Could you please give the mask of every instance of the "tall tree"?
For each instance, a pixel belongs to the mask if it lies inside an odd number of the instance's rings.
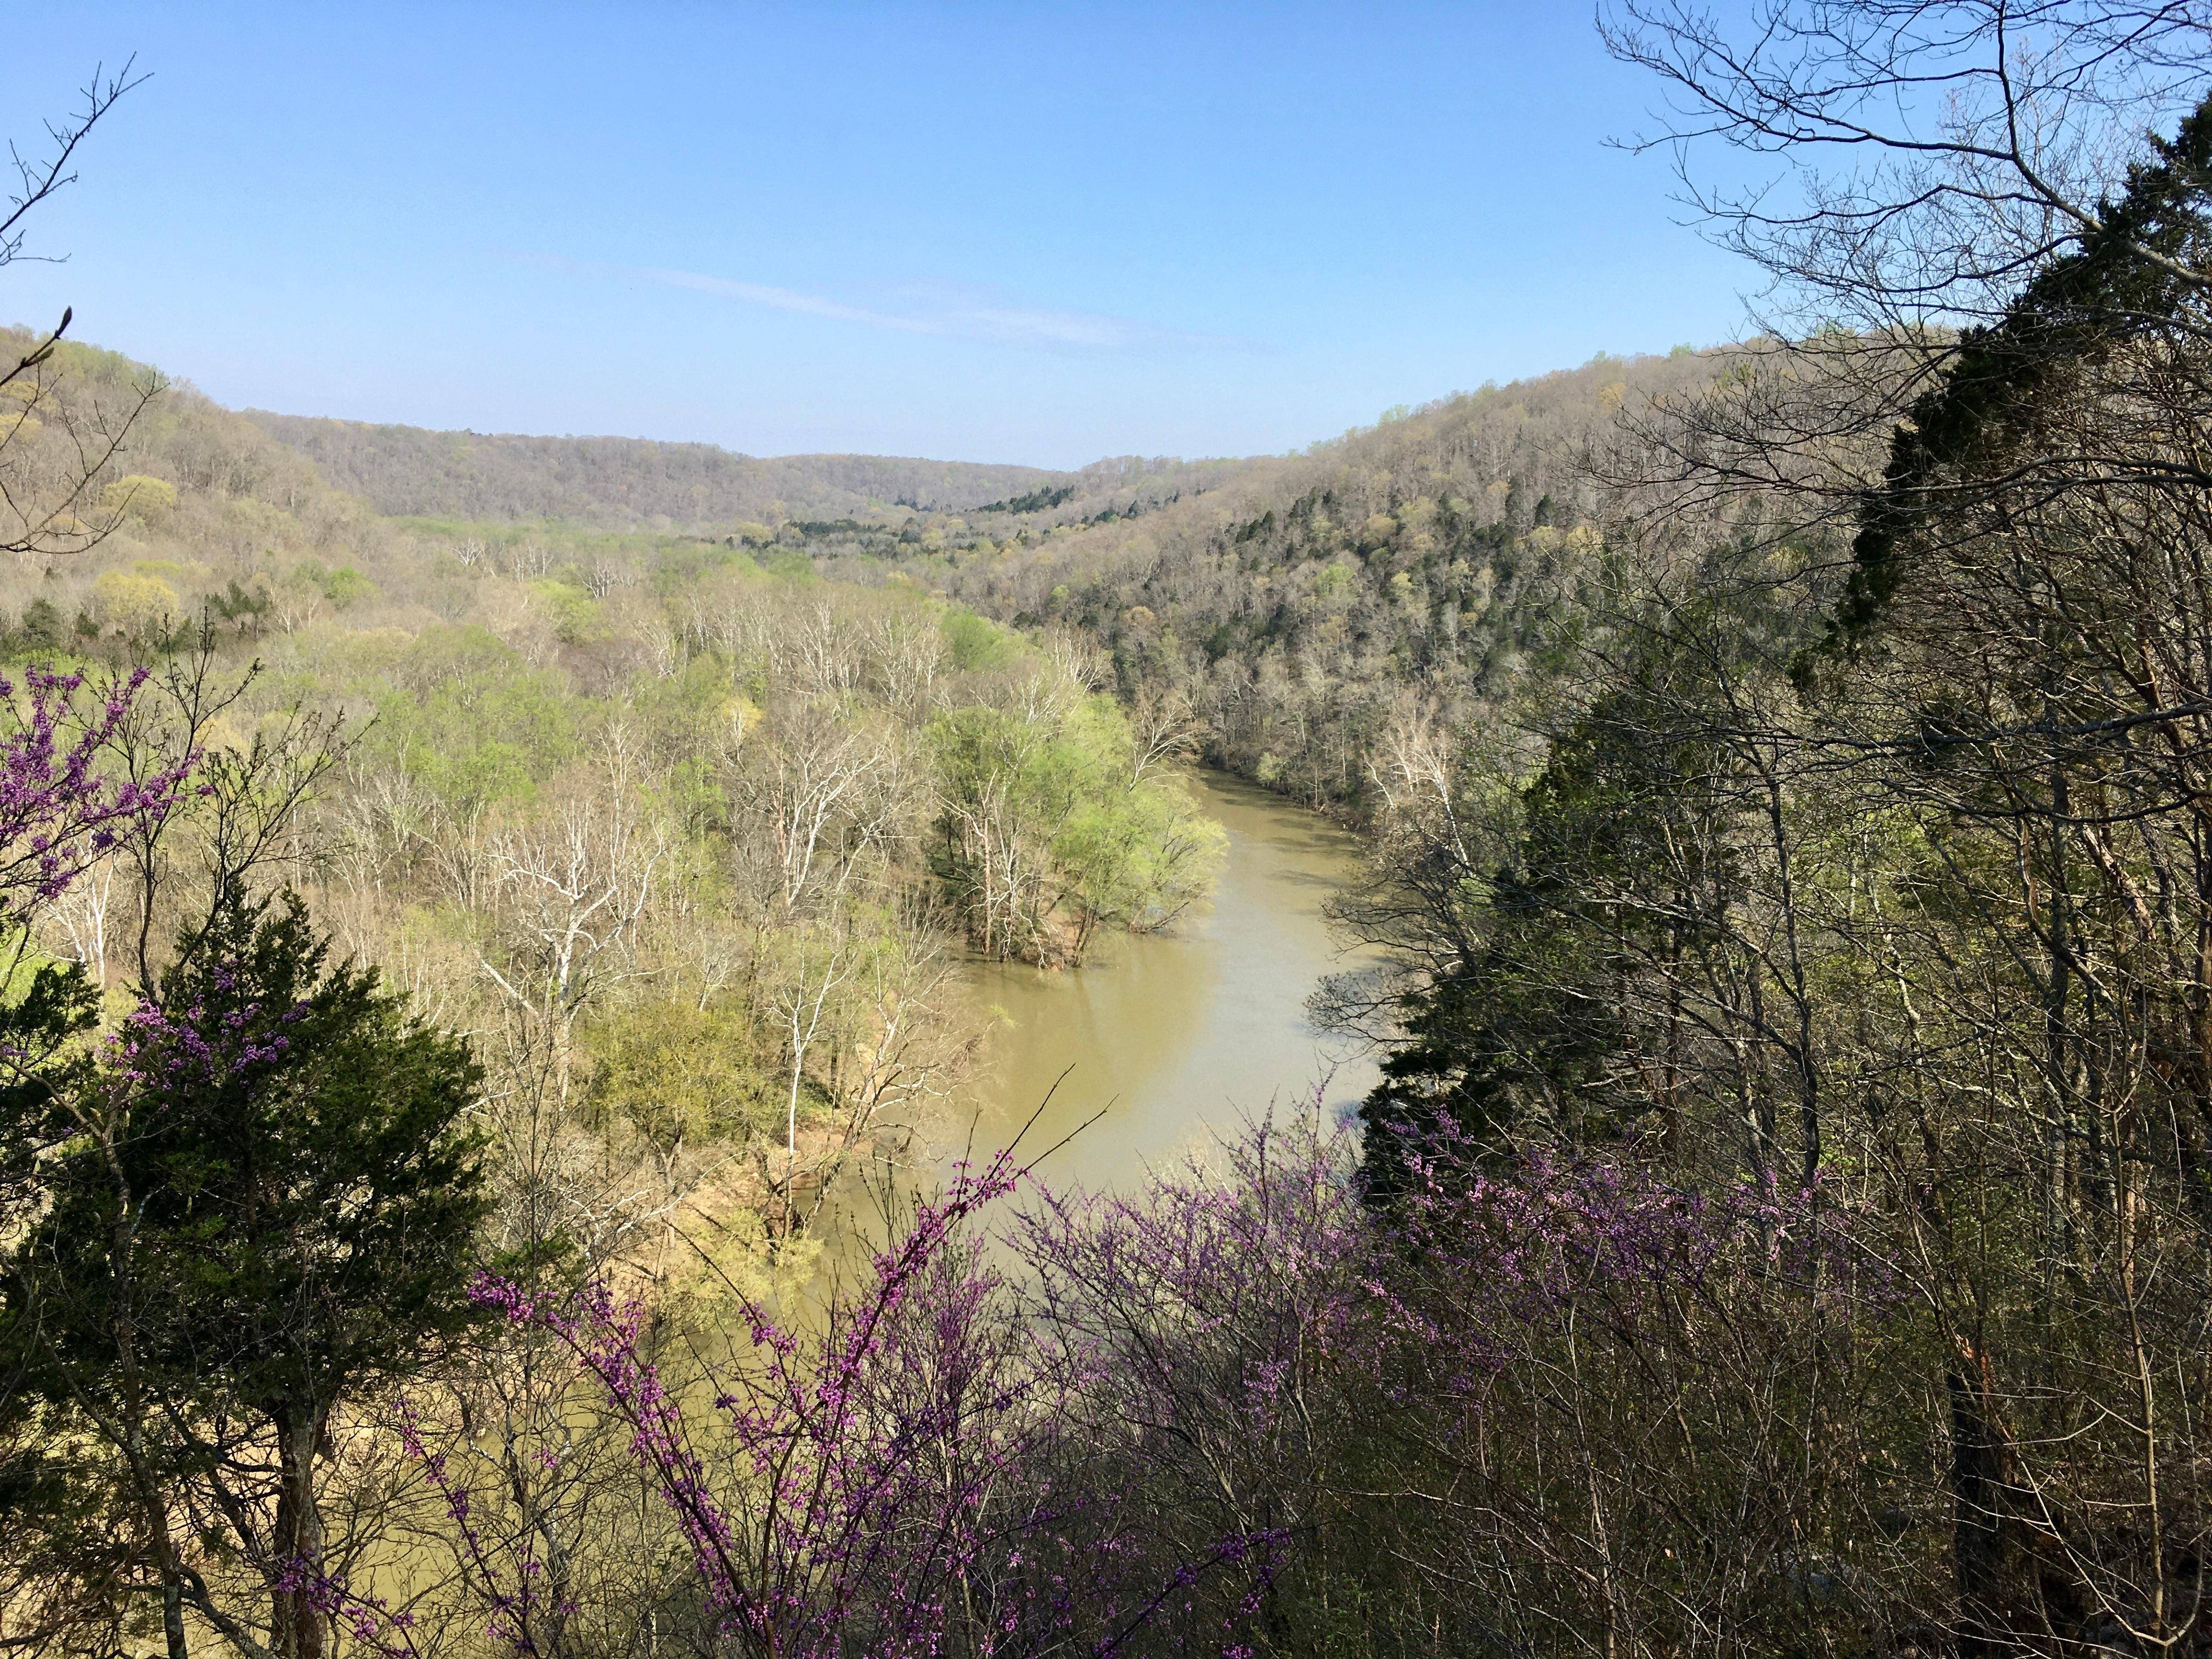
[[[50,1042],[59,1058],[5,1101],[9,1143],[46,1147],[46,1210],[9,1261],[4,1342],[59,1431],[94,1434],[119,1461],[118,1483],[166,1592],[170,1659],[186,1650],[179,1608],[188,1604],[241,1651],[306,1659],[325,1653],[332,1588],[324,1557],[316,1468],[335,1413],[421,1364],[469,1317],[465,1286],[487,1197],[466,1120],[481,1075],[465,1042],[416,1021],[369,969],[336,964],[297,900],[253,901],[233,891],[206,933],[95,1056]],[[93,1011],[73,974],[48,969],[22,1016],[49,1031],[89,1030]],[[244,1614],[210,1583],[216,1570],[248,1570],[267,1591],[266,1617]]]

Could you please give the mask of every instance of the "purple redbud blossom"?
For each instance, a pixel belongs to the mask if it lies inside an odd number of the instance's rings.
[[[0,908],[17,917],[62,892],[84,868],[114,845],[119,830],[156,823],[172,811],[200,757],[194,754],[142,780],[105,778],[94,769],[99,754],[116,740],[148,676],[143,669],[115,685],[92,708],[79,707],[84,677],[33,667],[26,671],[21,687],[0,675],[0,720],[9,731],[0,741]]]

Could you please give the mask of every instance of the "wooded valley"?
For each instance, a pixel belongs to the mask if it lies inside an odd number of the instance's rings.
[[[46,331],[0,338],[0,611],[5,611],[0,889],[12,955],[0,1037],[0,1644],[33,1655],[2143,1655],[2212,1652],[2212,46],[2188,8],[1843,3],[1779,7],[1756,39],[1666,3],[1609,9],[1607,43],[1675,98],[1671,132],[1820,172],[1801,210],[1688,178],[1710,229],[1774,281],[1740,343],[1620,359],[1439,399],[1288,456],[1036,469],[422,431],[229,411],[144,366]],[[1186,781],[1194,765],[1231,771],[1352,829],[1362,867],[1328,911],[1356,965],[1315,988],[1313,1018],[1380,1054],[1382,1080],[1348,1122],[1291,1102],[1124,1188],[1085,1194],[1039,1172],[1040,1146],[941,1158],[994,1038],[969,963],[1073,975],[1118,934],[1171,930],[1205,902],[1224,847]]]

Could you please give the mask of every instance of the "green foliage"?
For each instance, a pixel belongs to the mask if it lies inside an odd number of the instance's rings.
[[[30,651],[49,651],[58,648],[64,641],[64,623],[61,613],[51,600],[41,597],[33,599],[24,609],[18,627],[17,633],[24,647]]]
[[[953,667],[963,672],[988,672],[1003,668],[1012,664],[1017,651],[1016,642],[1000,629],[973,612],[957,609],[948,611],[941,625]]]
[[[593,1028],[587,1040],[595,1062],[590,1097],[598,1110],[619,1117],[657,1146],[671,1151],[686,1145],[745,1139],[747,1134],[774,1130],[778,1106],[775,1060],[744,1014],[732,1008],[657,999],[622,1011]]]
[[[321,580],[320,586],[333,608],[341,611],[349,610],[374,597],[376,591],[374,584],[362,574],[350,566],[340,566],[329,571]]]
[[[462,1290],[475,1230],[487,1203],[474,1142],[461,1129],[481,1075],[464,1042],[416,1024],[371,971],[327,963],[328,948],[295,901],[276,909],[233,898],[196,954],[165,975],[158,998],[113,1056],[95,1069],[74,1060],[10,1104],[9,1139],[62,1146],[46,1177],[51,1209],[15,1252],[11,1284],[15,1338],[38,1344],[27,1363],[58,1399],[114,1386],[117,1296],[135,1279],[139,1352],[173,1387],[216,1393],[265,1413],[305,1400],[325,1413],[349,1386],[407,1366],[429,1340],[466,1321]],[[93,1010],[83,989],[58,975],[42,981],[14,1018],[49,1042],[70,1015],[83,1030]],[[119,1110],[130,1119],[127,1139],[74,1133]],[[131,1219],[131,1260],[117,1260],[117,1226]]]
[[[158,577],[112,570],[101,573],[94,586],[94,604],[100,622],[108,629],[134,642],[157,645],[167,641],[183,624],[186,615],[176,590]]]
[[[1045,511],[1060,505],[1073,498],[1077,491],[1072,484],[1055,487],[1042,487],[1017,496],[979,507],[973,510],[979,512],[1000,512],[1012,514],[1026,514]]]
[[[967,706],[938,715],[929,731],[947,807],[939,869],[986,951],[1054,962],[1079,959],[1093,931],[1101,924],[1143,930],[1165,926],[1209,888],[1226,842],[1220,827],[1201,817],[1180,779],[1137,775],[1127,719],[1109,698],[1081,697],[1060,716],[1011,708]]]
[[[64,1576],[97,1589],[109,1572],[173,1587],[172,1515],[195,1507],[246,1518],[276,1487],[272,1524],[201,1540],[203,1570],[255,1572],[266,1585],[277,1647],[307,1651],[322,1612],[294,1591],[289,1563],[319,1573],[324,1559],[316,1465],[334,1418],[370,1389],[409,1376],[475,1316],[465,1291],[490,1198],[466,1116],[480,1094],[481,1073],[465,1042],[417,1022],[369,969],[336,965],[298,903],[250,902],[233,890],[109,1045],[89,1046],[100,999],[78,968],[45,968],[0,1018],[15,1065],[0,1096],[0,1141],[9,1209],[0,1348],[15,1386],[0,1404],[32,1431],[32,1452],[14,1470],[18,1524],[40,1537]]]
[[[105,513],[135,519],[148,524],[158,524],[176,508],[179,498],[176,486],[164,479],[136,474],[124,477],[106,486],[100,495],[100,507]]]
[[[1127,718],[1111,700],[1099,696],[1085,702],[1071,715],[1052,751],[1067,757],[1069,805],[1051,844],[1054,859],[1073,875],[1071,899],[1090,922],[1149,932],[1173,920],[1210,888],[1227,848],[1223,828],[1202,816],[1180,777],[1136,777]]]
[[[366,742],[458,812],[470,813],[497,802],[526,798],[575,753],[586,712],[560,678],[529,668],[520,656],[480,628],[427,629],[395,663],[392,681],[374,690],[377,720]]]
[[[265,588],[257,586],[250,591],[233,578],[223,593],[211,597],[208,603],[210,613],[234,625],[241,633],[251,631],[258,635],[273,601]]]

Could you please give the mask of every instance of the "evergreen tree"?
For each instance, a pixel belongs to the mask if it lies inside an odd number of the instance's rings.
[[[470,1317],[465,1288],[475,1236],[489,1200],[464,1116],[478,1091],[481,1073],[465,1042],[416,1021],[371,969],[327,963],[329,947],[295,898],[276,904],[231,896],[203,941],[133,1012],[96,1058],[60,1039],[89,1028],[94,1008],[77,976],[50,969],[11,1022],[46,1030],[52,1058],[0,1097],[9,1146],[46,1146],[43,1213],[12,1251],[1,1334],[33,1398],[107,1443],[168,1601],[171,1659],[184,1652],[178,1604],[189,1603],[240,1646],[247,1629],[177,1558],[168,1537],[171,1510],[187,1490],[206,1494],[230,1524],[222,1545],[258,1571],[270,1593],[266,1647],[291,1659],[325,1652],[328,1586],[322,1564],[315,1462],[335,1412],[382,1382],[412,1372]]]

